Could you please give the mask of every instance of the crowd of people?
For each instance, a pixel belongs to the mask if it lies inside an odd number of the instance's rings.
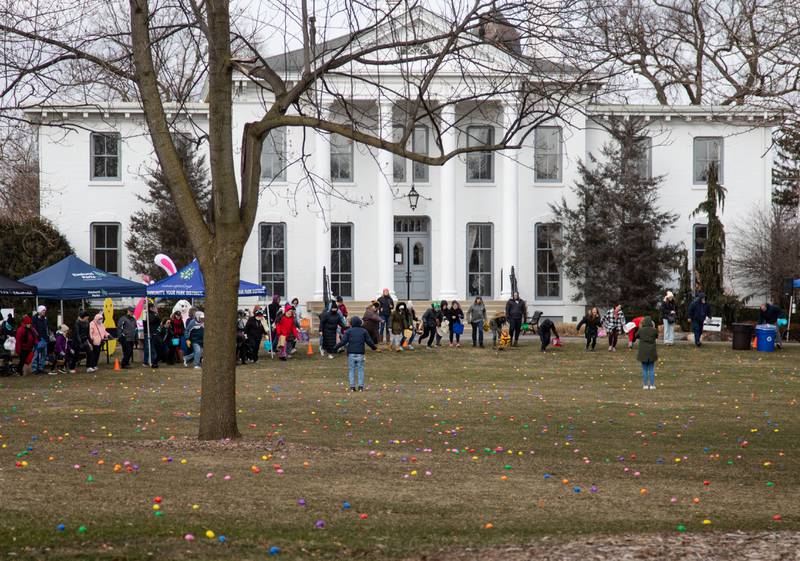
[[[182,309],[177,305],[167,317],[163,317],[154,303],[150,303],[141,329],[134,315],[134,308],[128,307],[112,329],[106,328],[103,314],[81,310],[71,328],[64,324],[51,330],[45,306],[38,306],[35,312],[23,316],[17,327],[11,314],[0,323],[0,349],[17,354],[16,366],[3,371],[3,375],[32,373],[36,375],[75,372],[84,360],[87,373],[96,371],[104,345],[114,339],[122,349],[121,369],[131,368],[135,348],[142,342],[144,365],[157,369],[160,363],[190,365],[199,370],[203,360],[205,320],[204,312],[188,305]],[[466,324],[470,324],[472,347],[484,348],[484,333],[492,332],[492,347],[500,351],[518,345],[520,335],[529,320],[526,302],[515,291],[502,309],[489,318],[482,297],[476,297],[465,312],[457,300],[432,301],[420,315],[412,302],[395,302],[387,288],[369,304],[361,316],[352,315],[341,297],[331,300],[319,315],[316,323],[320,355],[333,359],[343,350],[347,351],[350,388],[355,391],[364,389],[364,355],[367,347],[378,350],[380,345],[397,352],[413,351],[415,342],[428,350],[442,345],[459,348]],[[296,353],[298,344],[309,343],[312,321],[303,314],[297,298],[284,302],[276,293],[268,306],[239,311],[236,321],[237,357],[242,364],[257,363],[262,349],[277,353],[279,360],[289,360]],[[583,328],[587,353],[595,351],[598,339],[608,338],[608,352],[616,352],[619,338],[627,334],[629,350],[638,339],[644,389],[654,389],[654,367],[659,331],[650,316],[638,316],[628,320],[619,303],[602,314],[593,306],[576,325],[579,334]],[[663,344],[674,345],[678,308],[673,292],[667,291],[658,307],[663,325]],[[687,311],[696,347],[701,346],[704,325],[710,314],[710,307],[701,291],[690,304]],[[540,352],[561,344],[557,326],[549,317],[539,321],[533,325],[540,338]],[[776,325],[785,314],[780,307],[766,303],[761,306],[758,322]]]

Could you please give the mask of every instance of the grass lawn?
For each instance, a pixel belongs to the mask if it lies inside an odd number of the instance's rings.
[[[794,346],[778,353],[734,352],[726,345],[660,347],[655,391],[643,391],[635,352],[584,353],[578,340],[544,355],[530,342],[504,353],[468,348],[367,355],[367,392],[346,394],[346,360],[301,356],[287,363],[268,360],[238,368],[239,425],[244,439],[234,443],[200,443],[195,440],[199,402],[199,373],[181,367],[0,379],[0,558],[96,559],[264,559],[270,547],[281,548],[276,559],[337,558],[405,558],[452,548],[527,543],[550,534],[562,539],[588,534],[672,533],[682,524],[688,534],[729,531],[800,530],[800,478],[798,397],[800,348]]]

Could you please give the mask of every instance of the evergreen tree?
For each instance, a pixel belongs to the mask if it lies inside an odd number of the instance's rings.
[[[159,167],[151,171],[147,196],[137,196],[146,205],[131,216],[130,235],[125,244],[130,253],[131,266],[134,271],[140,274],[147,274],[154,277],[164,273],[154,262],[155,255],[163,253],[171,257],[178,267],[188,264],[195,256],[167,184],[167,178]],[[197,152],[196,147],[190,142],[177,143],[178,151],[188,175],[189,184],[204,215],[208,216],[210,205],[210,185],[205,165],[205,158]]]
[[[772,178],[773,190],[772,197],[773,203],[779,206],[791,209],[796,211],[800,202],[800,123],[794,123],[784,127],[776,140],[777,152],[773,165]]]
[[[9,215],[0,217],[0,230],[3,234],[0,238],[0,273],[13,279],[18,279],[29,275],[54,264],[74,252],[67,240],[51,222],[39,217],[26,217],[22,219]]]
[[[678,271],[679,279],[679,284],[677,292],[675,295],[676,300],[678,317],[682,330],[689,330],[688,313],[688,307],[693,298],[692,283],[692,278],[689,266],[689,259],[688,250],[684,247],[680,252]]]
[[[713,304],[718,301],[723,294],[723,280],[722,276],[725,247],[725,235],[724,228],[718,213],[724,209],[726,190],[718,181],[718,169],[716,164],[711,164],[708,169],[707,188],[707,196],[692,213],[692,217],[702,214],[707,216],[707,237],[705,241],[705,248],[699,264],[695,264],[696,268],[696,276],[699,287],[706,295],[708,302]]]
[[[579,162],[580,177],[573,189],[577,205],[571,206],[565,198],[551,208],[563,228],[563,236],[560,259],[566,275],[577,289],[574,299],[601,306],[620,303],[638,310],[651,309],[660,297],[663,285],[677,266],[679,246],[661,242],[662,234],[674,225],[678,215],[658,209],[658,191],[664,177],[650,177],[641,169],[648,148],[641,142],[644,124],[636,120],[614,120],[609,130],[615,140],[603,146],[599,159],[590,154],[588,165]]]

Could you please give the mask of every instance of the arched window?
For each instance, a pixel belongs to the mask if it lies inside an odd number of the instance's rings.
[[[424,265],[424,245],[420,242],[416,242],[413,248],[413,265]]]

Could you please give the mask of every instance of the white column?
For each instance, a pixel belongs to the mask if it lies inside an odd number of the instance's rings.
[[[441,181],[438,204],[439,210],[439,250],[436,258],[440,264],[440,275],[439,298],[450,300],[458,297],[456,286],[456,267],[455,263],[456,255],[456,159],[451,159],[442,166],[440,177]],[[455,127],[455,106],[451,104],[441,108],[442,146],[445,154],[456,149],[457,139]]]
[[[377,250],[376,254],[377,266],[377,285],[373,292],[378,295],[383,288],[388,288],[393,298],[396,298],[394,287],[393,251],[394,239],[394,226],[393,203],[394,196],[393,177],[393,154],[384,150],[379,150],[377,156],[378,167],[376,184],[377,226]],[[379,115],[379,134],[382,139],[392,140],[393,106],[389,101],[381,100],[378,105]]]
[[[503,289],[500,295],[501,299],[508,299],[511,295],[511,288],[510,275],[511,267],[514,266],[518,278],[524,277],[518,269],[519,249],[519,165],[518,160],[519,150],[504,150],[498,155],[502,160],[502,233],[500,237],[502,244],[501,254],[502,256],[501,263],[503,278],[502,283]],[[504,132],[515,123],[517,109],[515,103],[505,103],[503,107],[503,122]]]
[[[314,221],[313,226],[315,234],[315,255],[313,275],[314,275],[314,300],[323,300],[323,290],[322,271],[324,267],[330,276],[331,241],[330,234],[331,203],[330,190],[330,135],[316,129],[314,136],[314,171],[313,184],[316,191],[316,198],[318,205],[316,209],[317,217]]]

